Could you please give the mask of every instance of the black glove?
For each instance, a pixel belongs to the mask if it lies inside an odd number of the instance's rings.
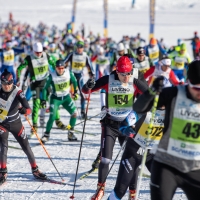
[[[158,93],[160,93],[162,90],[164,86],[164,77],[162,76],[158,76],[160,77],[157,77],[154,81],[152,85],[152,91]]]
[[[96,83],[94,79],[92,78],[88,79],[88,80],[86,84],[89,89],[92,89],[95,85]]]
[[[46,107],[46,101],[45,100],[41,100],[41,108],[45,109]]]
[[[26,114],[26,108],[22,107],[21,107],[18,109],[20,114]]]

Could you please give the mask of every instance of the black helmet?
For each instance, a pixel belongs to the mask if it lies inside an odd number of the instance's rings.
[[[66,66],[65,65],[65,64],[63,60],[57,60],[56,63],[56,67]]]
[[[6,68],[3,73],[1,75],[1,84],[6,85],[10,85],[14,83],[13,75],[8,71],[7,70]]]
[[[137,55],[141,55],[145,54],[145,51],[143,47],[138,47],[136,51]]]

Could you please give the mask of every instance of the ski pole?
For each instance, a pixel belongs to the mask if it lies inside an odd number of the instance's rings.
[[[112,168],[114,165],[117,159],[120,154],[121,151],[124,150],[125,147],[128,139],[128,137],[126,137],[118,153],[111,166],[103,182],[104,184],[109,174],[112,169]],[[96,197],[95,195],[95,199],[98,195],[98,194],[100,191],[102,187],[102,185],[101,185],[97,192]]]
[[[150,136],[153,128],[153,124],[155,116],[156,111],[159,98],[159,95],[157,94],[154,99],[152,110],[151,109],[152,116],[150,120],[150,121],[147,131],[147,141],[145,146],[145,150],[142,158],[141,169],[140,169],[138,182],[137,184],[136,195],[135,199],[138,199],[140,189],[144,168],[146,161],[148,149],[148,145],[150,140]]]
[[[89,120],[101,114],[101,112],[87,119],[88,120]],[[74,125],[76,126],[84,122],[85,121],[82,121],[76,124]]]
[[[74,199],[74,194],[77,178],[77,176],[79,164],[81,152],[83,140],[85,129],[86,122],[88,110],[90,100],[90,96],[91,92],[89,92],[88,100],[86,109],[86,113],[84,121],[83,131],[81,141],[79,153],[77,165],[75,177],[74,183],[72,196],[70,196],[70,199]]]
[[[51,158],[45,147],[39,137],[37,133],[31,124],[29,119],[27,115],[24,115],[30,126],[36,136],[43,148],[48,157],[56,170],[62,181],[64,182],[64,180],[56,167]]]

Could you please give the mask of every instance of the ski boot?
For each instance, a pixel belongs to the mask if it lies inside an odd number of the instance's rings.
[[[58,128],[65,130],[67,129],[66,126],[67,125],[64,125],[60,119],[56,120],[55,122]]]
[[[38,124],[33,124],[33,127],[35,131],[37,133],[38,126],[36,125]],[[33,129],[31,129],[31,133],[29,137],[30,138],[32,138],[35,134],[33,130]]]
[[[97,185],[97,189],[95,194],[91,197],[91,200],[101,200],[103,198],[104,194],[105,187],[105,183],[98,183]]]
[[[100,152],[99,152],[95,160],[93,161],[92,166],[93,169],[98,169],[101,157]]]
[[[129,190],[129,199],[127,200],[135,200],[136,192],[136,190]]]
[[[41,139],[42,143],[44,144],[49,141],[50,133],[45,132]]]
[[[43,127],[45,126],[45,116],[41,116],[40,114],[40,126]]]
[[[82,110],[81,113],[81,118],[84,119],[85,119],[86,115],[84,110]]]
[[[68,131],[68,140],[71,141],[77,141],[77,138],[74,134],[74,132],[72,128]]]
[[[7,176],[7,167],[5,168],[1,168],[0,171],[0,185],[2,185],[6,182]]]
[[[47,178],[47,176],[41,172],[38,168],[38,166],[34,167],[32,167],[32,172],[33,176],[37,179],[46,180]]]

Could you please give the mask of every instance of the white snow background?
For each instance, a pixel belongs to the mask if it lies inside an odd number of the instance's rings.
[[[51,132],[51,139],[45,146],[59,171],[67,183],[72,184],[64,186],[50,183],[44,183],[33,178],[28,160],[22,150],[10,148],[8,152],[8,180],[6,184],[0,188],[0,200],[37,199],[43,199],[47,200],[54,199],[69,199],[72,193],[78,155],[80,144],[81,134],[76,134],[79,140],[78,142],[67,142],[67,131],[62,131],[54,128]],[[194,31],[200,32],[200,11],[200,0],[156,0],[156,7],[155,36],[159,39],[163,37],[167,45],[175,45],[178,38],[192,38]],[[72,6],[73,0],[36,0],[32,1],[18,0],[0,0],[0,17],[3,22],[8,21],[8,13],[12,12],[15,20],[29,23],[35,27],[41,21],[50,25],[55,24],[60,28],[64,28],[67,22],[71,21]],[[149,28],[149,0],[136,0],[136,5],[134,9],[131,9],[131,0],[108,0],[108,27],[109,35],[118,41],[124,35],[134,36],[140,32],[142,37],[148,40]],[[75,29],[78,30],[83,22],[86,28],[86,36],[91,29],[96,35],[98,33],[103,34],[103,0],[78,0],[77,4]],[[91,165],[99,150],[100,136],[101,131],[99,121],[100,117],[96,117],[91,121],[87,121],[85,132],[97,134],[97,136],[86,135],[84,138],[78,175],[78,177],[91,168]],[[35,155],[38,166],[43,171],[51,178],[56,180],[60,180],[59,176],[41,146],[33,146],[38,143],[36,138],[30,139],[30,144]],[[97,173],[94,173],[82,181],[78,180],[74,196],[79,200],[88,200],[92,196],[96,189],[97,179]],[[120,160],[118,159],[107,179],[104,200],[106,199],[114,187]],[[89,118],[100,112],[100,98],[99,94],[92,94],[88,112]],[[144,177],[141,189],[140,200],[146,200],[150,199],[149,190],[149,179]],[[67,125],[70,117],[65,110],[61,109],[60,112],[62,121]],[[173,199],[180,200],[186,199],[185,195],[178,189]],[[27,136],[30,132],[30,127],[24,118],[23,121]],[[113,154],[114,159],[120,148],[117,141]],[[9,146],[20,147],[17,143],[13,142],[9,142]],[[191,56],[191,49],[190,42],[186,42]],[[78,100],[76,103],[80,114],[80,104]],[[82,131],[82,125],[79,125],[75,129]],[[38,134],[42,137],[42,129],[38,129]],[[13,139],[11,133],[8,139]],[[128,199],[128,194],[122,199]],[[46,114],[46,122],[48,118],[48,114]],[[77,123],[81,121],[78,118]],[[146,169],[145,173],[149,174]]]

